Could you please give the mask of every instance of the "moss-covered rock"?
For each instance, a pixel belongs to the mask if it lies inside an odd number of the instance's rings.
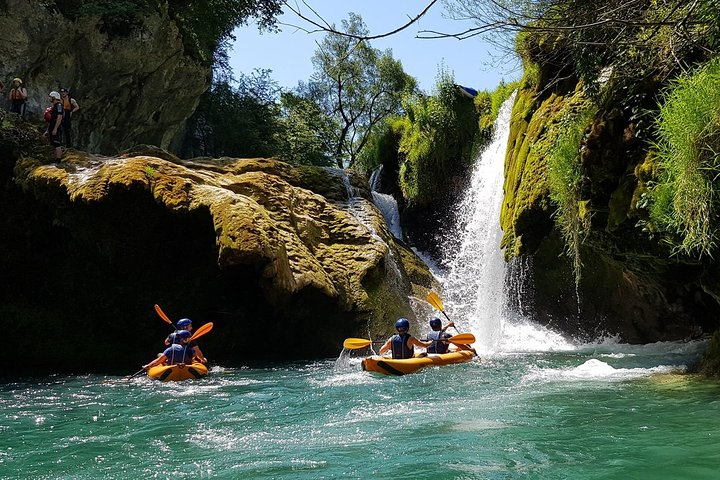
[[[367,199],[366,178],[317,167],[296,167],[274,159],[197,159],[182,161],[152,146],[116,157],[101,157],[77,151],[66,152],[60,164],[25,152],[16,156],[12,175],[5,178],[0,216],[0,279],[12,287],[0,293],[1,327],[10,333],[8,354],[27,368],[100,370],[114,366],[130,369],[159,350],[167,325],[155,317],[151,305],[158,302],[172,317],[187,316],[201,323],[212,320],[216,327],[204,340],[206,354],[229,365],[260,358],[282,359],[333,356],[340,351],[343,337],[388,334],[397,316],[415,317],[408,298],[417,288],[426,289],[431,283],[429,272],[409,249],[393,240],[381,215]],[[74,351],[72,355],[49,359],[40,353],[48,349],[52,352]],[[33,333],[50,320],[46,335]],[[357,196],[349,198],[348,189],[355,185]],[[115,350],[122,349],[125,356],[118,360]]]

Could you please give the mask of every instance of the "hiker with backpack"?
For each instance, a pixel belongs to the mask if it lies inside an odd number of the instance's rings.
[[[52,91],[49,95],[51,106],[45,111],[45,119],[48,123],[48,128],[47,133],[51,145],[55,147],[55,158],[57,162],[60,162],[62,157],[62,149],[60,139],[61,127],[64,115],[64,111],[61,96],[57,91]]]
[[[27,98],[27,91],[22,85],[22,80],[17,77],[13,79],[13,88],[9,91],[8,98],[11,102],[11,106],[10,111],[24,117],[25,109],[25,105]]]
[[[72,130],[71,120],[73,113],[80,109],[80,108],[76,100],[70,96],[70,91],[66,88],[61,88],[60,91],[64,112],[63,116],[62,125],[63,136],[66,148],[72,148],[71,130]]]

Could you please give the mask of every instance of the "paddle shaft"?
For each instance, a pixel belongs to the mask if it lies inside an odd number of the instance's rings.
[[[127,380],[129,380],[136,377],[145,372],[145,369],[142,369],[137,372],[133,374],[128,377],[127,376]]]

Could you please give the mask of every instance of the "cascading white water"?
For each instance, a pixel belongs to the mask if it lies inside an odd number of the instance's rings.
[[[379,181],[383,166],[381,164],[371,175],[369,183],[373,197],[373,202],[383,215],[386,221],[388,228],[393,236],[399,239],[403,238],[402,228],[400,222],[400,217],[397,202],[393,196],[388,194],[384,194],[377,191],[379,187]]]
[[[562,337],[533,324],[508,308],[506,264],[500,247],[502,235],[499,221],[503,196],[504,162],[510,127],[510,119],[515,93],[501,106],[496,123],[496,130],[491,143],[482,153],[473,171],[470,184],[456,210],[456,229],[447,235],[445,248],[446,256],[443,263],[448,267],[442,276],[444,303],[447,312],[461,329],[473,331],[478,341],[475,345],[478,351],[486,354],[495,352],[551,350],[571,348]]]

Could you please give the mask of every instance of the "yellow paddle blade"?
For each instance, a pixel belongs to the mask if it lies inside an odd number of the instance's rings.
[[[454,344],[468,345],[473,343],[477,340],[474,335],[470,333],[462,333],[464,334],[459,334],[449,338],[446,340]]]
[[[351,349],[358,349],[363,348],[369,346],[372,342],[371,340],[356,338],[347,338],[343,343],[344,348]]]
[[[154,304],[154,308],[157,314],[167,323],[171,325],[173,325],[172,321],[169,318],[162,310],[159,306],[160,305]]]
[[[444,311],[443,303],[439,297],[435,292],[431,291],[430,291],[427,296],[427,301],[436,309],[440,311]]]
[[[208,322],[197,329],[193,335],[191,336],[190,340],[194,340],[207,333],[213,328],[213,324],[212,322]]]

